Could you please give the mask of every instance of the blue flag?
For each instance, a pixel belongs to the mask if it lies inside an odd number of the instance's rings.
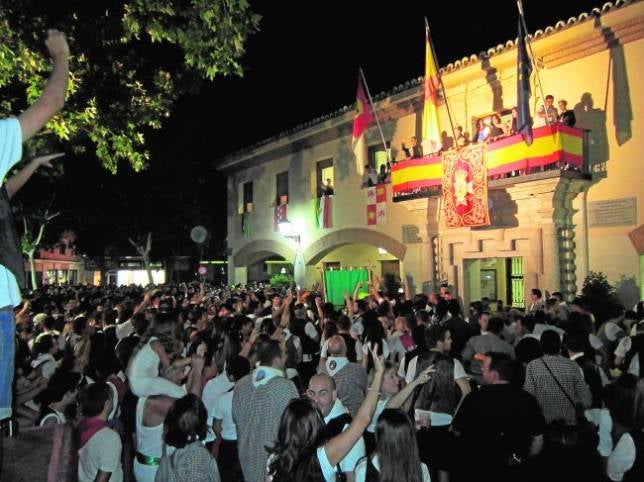
[[[531,94],[530,81],[530,77],[532,70],[532,65],[527,51],[526,40],[526,33],[520,16],[518,24],[517,63],[517,132],[521,134],[525,143],[531,145],[533,141],[532,120],[530,115],[529,100]]]

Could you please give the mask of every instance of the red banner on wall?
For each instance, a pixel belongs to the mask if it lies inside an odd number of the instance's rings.
[[[386,207],[387,197],[386,184],[378,184],[377,186],[366,188],[367,225],[386,224],[387,220],[386,215]]]
[[[443,200],[446,223],[448,228],[485,226],[490,224],[489,213],[487,203],[487,173],[484,154],[485,145],[479,144],[464,148],[460,151],[450,150],[443,153]]]

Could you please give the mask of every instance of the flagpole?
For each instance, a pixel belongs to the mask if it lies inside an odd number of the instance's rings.
[[[363,70],[359,67],[359,72],[367,94],[374,115],[384,148],[386,153],[388,153],[388,151],[385,139],[377,113],[366,80]],[[388,157],[389,160],[389,156]]]
[[[432,52],[433,59],[435,64],[440,85],[443,92],[445,103],[447,110],[453,137],[454,141],[454,146],[456,146],[456,137],[454,125],[452,117],[451,108],[450,108],[445,87],[443,83],[442,76],[440,73],[439,64],[431,37],[428,22],[426,17],[424,17],[425,23],[426,32],[430,48]],[[429,81],[425,78],[425,82]]]
[[[530,60],[534,68],[539,90],[541,95],[542,105],[543,106],[546,123],[548,127],[550,124],[549,118],[545,102],[545,96],[543,90],[542,85],[539,74],[539,69],[532,49],[530,36],[528,34],[527,24],[526,24],[522,2],[522,0],[517,0],[517,4],[519,12],[520,20],[522,23],[525,35],[525,39],[529,50],[531,59]]]

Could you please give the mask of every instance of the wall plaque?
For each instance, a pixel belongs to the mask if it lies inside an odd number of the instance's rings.
[[[637,200],[635,197],[625,198],[590,202],[588,206],[588,211],[589,227],[603,227],[633,225],[637,223]]]
[[[402,236],[403,244],[414,244],[423,243],[422,239],[419,235],[419,226],[411,224],[413,225],[402,225]]]

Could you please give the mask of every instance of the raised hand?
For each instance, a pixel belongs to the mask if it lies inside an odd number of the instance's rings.
[[[70,53],[68,44],[64,33],[54,29],[50,29],[47,33],[47,39],[44,41],[51,57],[55,59],[61,57],[68,58]]]
[[[369,344],[369,350],[373,361],[374,369],[376,373],[384,373],[384,356],[377,356],[378,348],[378,343],[372,344],[374,345]]]
[[[53,167],[51,163],[52,160],[59,158],[65,155],[65,153],[55,153],[57,154],[52,154],[41,156],[36,157],[32,160],[40,166],[45,166],[51,168]]]
[[[433,364],[426,368],[420,373],[416,379],[417,383],[417,384],[421,385],[426,383],[430,380],[432,375],[435,371],[435,368]]]

